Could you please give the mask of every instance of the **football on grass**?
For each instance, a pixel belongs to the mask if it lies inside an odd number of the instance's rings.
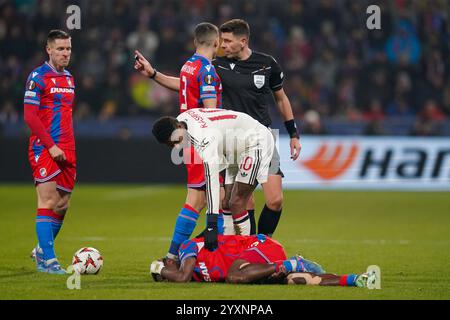
[[[97,249],[90,247],[85,247],[78,250],[74,255],[72,260],[72,264],[75,272],[82,274],[97,274],[103,266],[103,258],[101,254]]]

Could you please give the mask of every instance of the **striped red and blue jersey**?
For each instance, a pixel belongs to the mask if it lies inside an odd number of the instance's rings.
[[[266,237],[262,235],[246,236],[236,235],[218,235],[218,248],[212,252],[207,250],[204,246],[204,238],[196,238],[188,240],[182,243],[179,249],[179,257],[181,262],[190,257],[195,257],[196,261],[192,279],[197,282],[224,282],[227,275],[228,270],[231,265],[244,251],[265,241]]]
[[[180,86],[179,95],[180,113],[193,108],[204,108],[203,101],[205,99],[216,99],[216,108],[222,108],[222,88],[221,81],[214,67],[208,59],[198,54],[194,54],[182,67],[180,73]]]
[[[42,123],[47,133],[58,147],[64,150],[75,150],[75,141],[74,136],[72,114],[75,95],[75,86],[73,76],[66,70],[59,72],[47,62],[46,62],[31,72],[27,80],[24,102],[25,113],[30,110],[26,108],[37,108],[37,116]],[[32,131],[29,142],[31,149],[36,153],[42,152],[44,146],[38,137]]]

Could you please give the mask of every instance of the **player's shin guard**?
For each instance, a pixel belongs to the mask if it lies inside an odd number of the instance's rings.
[[[52,227],[52,223],[58,223],[58,215],[54,213],[52,209],[37,209],[36,226],[36,231],[39,244],[39,247],[43,250],[44,260],[54,259],[56,257],[54,249],[54,239]]]
[[[180,212],[177,219],[168,255],[166,255],[170,258],[175,259],[178,257],[178,250],[180,245],[186,240],[190,237],[196,226],[197,220],[199,215],[197,211],[193,208],[186,204]]]
[[[239,232],[240,235],[250,235],[251,224],[250,223],[249,216],[247,211],[244,211],[241,213],[233,216],[234,224]]]
[[[226,235],[235,235],[234,223],[233,218],[230,211],[226,210],[224,210],[222,211],[223,217],[223,234]]]
[[[273,234],[278,224],[282,210],[278,211],[272,210],[265,205],[261,213],[258,223],[258,233],[268,235],[270,238]]]

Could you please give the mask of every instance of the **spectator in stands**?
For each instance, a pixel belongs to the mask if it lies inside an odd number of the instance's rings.
[[[234,17],[252,18],[252,42],[255,48],[280,57],[280,61],[285,71],[285,88],[292,100],[295,117],[301,118],[305,110],[316,110],[325,119],[343,119],[361,121],[361,113],[366,118],[376,117],[382,124],[391,117],[415,116],[422,119],[423,114],[444,114],[446,120],[450,113],[450,20],[447,1],[418,2],[414,1],[380,1],[382,30],[364,29],[367,5],[372,4],[369,0],[347,1],[322,0],[318,1],[293,0],[289,1],[266,0],[255,3],[236,0],[194,1],[136,0],[138,1],[101,1],[81,2],[82,14],[82,31],[73,31],[73,37],[78,38],[73,47],[73,70],[78,71],[75,119],[97,118],[111,113],[104,110],[115,109],[114,116],[145,115],[156,115],[173,111],[177,97],[175,93],[154,91],[141,99],[148,99],[150,107],[140,107],[132,93],[136,84],[132,68],[133,50],[138,49],[157,63],[156,68],[175,75],[192,49],[191,30],[201,16],[218,25]],[[23,98],[23,86],[27,76],[26,72],[45,60],[41,46],[50,28],[65,28],[65,21],[61,14],[73,1],[65,0],[18,1],[0,1],[0,111],[2,119],[6,124],[16,121],[14,114],[20,114],[20,102]],[[416,133],[437,132],[427,120]],[[378,112],[365,110],[372,100],[378,100],[381,105]],[[430,99],[437,105],[439,112],[424,110]],[[112,109],[110,101],[115,101],[116,107]],[[119,78],[120,88],[116,86]]]
[[[303,134],[322,135],[327,133],[323,125],[321,120],[320,115],[317,111],[313,110],[308,110],[305,114],[303,118],[303,125],[301,131],[302,135]]]
[[[397,64],[400,60],[404,60],[411,64],[417,64],[419,60],[421,51],[420,43],[415,33],[414,29],[412,25],[409,21],[403,20],[399,22],[394,34],[389,38],[386,44],[386,51],[388,58],[392,63]]]

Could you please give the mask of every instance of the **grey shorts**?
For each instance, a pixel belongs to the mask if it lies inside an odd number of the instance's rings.
[[[284,175],[282,171],[281,172],[280,161],[280,156],[277,148],[276,139],[277,138],[272,130],[272,134],[274,138],[275,144],[273,153],[269,168],[268,174],[271,175],[280,175],[283,179]]]

